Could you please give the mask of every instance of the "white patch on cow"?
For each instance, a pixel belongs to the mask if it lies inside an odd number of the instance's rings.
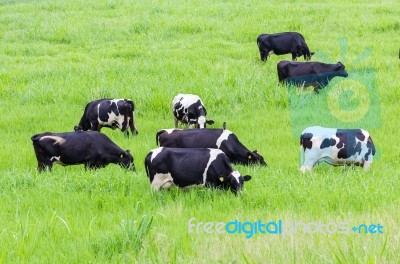
[[[216,159],[219,154],[224,154],[221,150],[217,149],[213,149],[209,148],[210,152],[210,157],[206,167],[203,174],[203,185],[206,181],[208,169],[212,162]]]
[[[217,148],[221,148],[220,147],[223,141],[228,139],[229,135],[233,133],[232,132],[228,130],[223,130],[222,134],[219,137],[216,142]]]
[[[198,123],[200,128],[204,128],[206,121],[206,120],[205,116],[200,116],[198,119]]]
[[[163,150],[163,147],[159,147],[159,148],[154,149],[150,152],[152,152],[151,159],[151,163],[155,157]]]
[[[167,189],[173,186],[174,185],[173,180],[173,179],[170,173],[156,173],[151,184],[152,188],[157,191],[161,189],[162,188]]]
[[[107,125],[111,126],[116,123],[115,122],[115,120],[119,129],[122,129],[123,126],[122,125],[124,121],[124,116],[122,115],[116,115],[112,110],[111,113],[108,113],[108,117],[109,116],[107,121],[103,121],[98,118],[98,121],[99,125]],[[113,128],[115,129],[114,126]]]
[[[44,136],[40,138],[39,141],[46,139],[50,139],[54,140],[53,146],[54,145],[58,144],[61,145],[64,143],[65,143],[66,140],[64,138],[57,136]]]
[[[190,94],[177,94],[179,95],[175,96],[172,103],[173,107],[174,107],[176,103],[180,102],[181,104],[184,108],[187,108],[198,101],[200,101],[202,105],[203,104],[201,101],[200,97],[196,95]]]
[[[183,130],[181,129],[161,129],[164,131],[168,134],[171,134],[173,131],[178,130]]]
[[[268,54],[269,57],[270,55],[274,54],[274,51],[272,49]]]
[[[239,177],[241,176],[239,172],[236,170],[231,173],[233,177],[237,180],[238,184],[240,184]]]
[[[111,102],[110,105],[113,103],[115,103],[117,106],[118,108],[118,103],[119,101],[123,101],[126,99],[111,99],[110,102]]]
[[[60,161],[61,156],[53,156],[50,158],[50,162],[51,161],[57,164],[64,165],[64,163]]]

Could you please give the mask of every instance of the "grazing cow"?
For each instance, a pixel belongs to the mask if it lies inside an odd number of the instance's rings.
[[[368,132],[362,129],[347,129],[325,128],[323,127],[315,126],[304,129],[300,137],[300,146],[302,157],[302,162],[301,171],[303,172],[310,171],[315,164],[321,162],[326,162],[334,166],[341,165],[348,165],[352,164],[362,166],[366,170],[368,170],[373,160],[373,156],[375,155],[375,146]]]
[[[114,129],[119,128],[125,135],[129,137],[129,134],[127,129],[129,125],[132,135],[138,134],[135,124],[134,115],[134,104],[132,100],[128,99],[101,99],[90,102],[86,106],[83,115],[78,125],[74,127],[74,131],[88,131],[86,130],[99,131],[103,127],[108,127]]]
[[[172,102],[172,109],[174,117],[175,124],[175,128],[179,127],[178,126],[178,121],[184,124],[188,124],[190,128],[205,128],[207,124],[211,125],[215,122],[212,120],[206,120],[207,111],[202,102],[199,96],[190,94],[179,94],[175,96]]]
[[[134,169],[133,157],[128,150],[124,151],[109,139],[106,135],[96,131],[81,131],[77,132],[55,133],[49,133],[49,132],[32,136],[33,145],[38,163],[38,171],[41,172],[47,167],[51,170],[54,162],[64,166],[69,165],[84,164],[86,169],[94,169],[104,167],[110,163],[114,163],[126,168]]]
[[[318,62],[300,62],[280,61],[277,65],[277,71],[279,80],[282,84],[285,80],[288,85],[291,84],[298,86],[314,86],[314,91],[317,95],[319,93],[318,89],[321,89],[327,85],[330,81],[332,79],[337,76],[343,77],[347,77],[349,75],[345,70],[345,66],[340,62],[333,64],[329,64]]]
[[[170,129],[164,129],[158,131],[156,135],[156,144],[160,143],[160,146],[166,147],[187,148],[216,148],[222,150],[227,156],[232,163],[236,163],[246,165],[258,164],[266,166],[266,164],[262,156],[257,153],[257,151],[251,151],[245,147],[231,131],[224,129],[210,129],[192,130]]]
[[[297,57],[305,56],[304,57],[305,60],[310,60],[314,52],[310,52],[308,47],[303,36],[296,32],[283,32],[285,33],[269,34],[262,34],[258,36],[257,40],[257,44],[259,48],[260,56],[262,61],[266,61],[268,56],[272,54],[280,55],[292,53],[292,60],[296,61]]]
[[[244,181],[249,181],[252,176],[241,176],[239,172],[233,169],[228,158],[222,151],[217,149],[197,148],[190,149],[178,148],[169,148],[162,147],[151,150],[145,158],[145,167],[148,178],[149,177],[152,188],[157,191],[162,188],[167,189],[174,185],[185,188],[199,185],[209,187],[228,189],[235,193],[242,189]]]

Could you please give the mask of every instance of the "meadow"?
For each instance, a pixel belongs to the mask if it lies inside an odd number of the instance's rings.
[[[400,82],[399,78],[400,2],[392,0],[363,2],[338,0],[326,1],[204,1],[58,0],[0,0],[0,148],[0,263],[191,263],[400,263],[400,210],[399,171],[400,151],[398,146]],[[373,98],[343,98],[357,104],[370,104],[370,116],[358,123],[354,120],[346,123],[348,127],[361,126],[370,132],[378,151],[370,171],[365,172],[361,168],[318,166],[310,173],[304,175],[299,172],[299,131],[310,125],[338,126],[327,107],[331,90],[343,80],[338,80],[317,95],[279,84],[276,69],[277,61],[291,59],[291,55],[271,56],[266,63],[260,61],[256,39],[259,34],[298,30],[303,34],[311,50],[317,52],[313,60],[335,63],[340,60],[350,72],[372,69],[374,77],[360,80],[367,86],[373,81]],[[235,165],[236,170],[253,177],[238,197],[227,191],[205,189],[181,190],[174,188],[168,191],[152,192],[143,165],[146,154],[156,146],[155,134],[159,129],[174,127],[170,104],[176,93],[194,93],[202,98],[210,118],[217,123],[212,127],[222,127],[223,121],[250,150],[258,149],[269,167]],[[126,171],[115,165],[93,171],[85,171],[83,166],[55,166],[52,172],[39,173],[30,137],[36,133],[73,131],[89,101],[105,97],[133,99],[136,105],[136,121],[140,135],[126,139],[120,131],[104,128],[103,132],[122,148],[129,149],[135,158],[136,172]],[[188,222],[194,216],[196,222],[258,221],[347,222],[352,226],[362,224],[381,224],[384,233],[305,233],[301,230],[291,235],[256,234],[249,239],[243,234],[188,233]]]

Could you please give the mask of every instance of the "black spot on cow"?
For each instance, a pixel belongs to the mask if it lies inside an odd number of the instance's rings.
[[[346,159],[354,155],[358,152],[359,154],[361,151],[361,145],[355,140],[357,139],[361,141],[365,139],[365,137],[362,132],[361,129],[350,129],[346,130],[338,129],[336,135],[339,139],[337,146],[340,149],[338,153],[338,158],[342,159]]]
[[[336,144],[336,140],[332,138],[325,138],[322,143],[320,147],[320,149],[328,148],[334,146]]]
[[[364,157],[368,162],[368,158],[372,151],[372,155],[375,155],[375,151],[376,152],[374,144],[371,137],[368,137],[367,144],[368,151],[365,155]]]
[[[302,145],[305,150],[307,148],[310,149],[312,148],[312,143],[311,139],[313,136],[313,134],[311,133],[304,133],[306,134],[302,134],[300,138],[300,145]]]

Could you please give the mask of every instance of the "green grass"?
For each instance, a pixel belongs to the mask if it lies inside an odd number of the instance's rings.
[[[400,92],[398,42],[400,4],[396,1],[359,3],[337,0],[282,3],[278,1],[144,1],[22,1],[2,0],[0,4],[0,100],[1,109],[0,138],[0,262],[106,263],[110,262],[165,263],[311,263],[399,263],[400,241],[398,227],[400,220],[398,118]],[[358,168],[319,166],[304,176],[299,171],[298,131],[306,126],[329,122],[333,128],[337,123],[323,118],[329,87],[317,96],[289,91],[277,82],[276,65],[279,60],[290,60],[291,55],[269,57],[266,63],[260,62],[256,39],[259,34],[298,30],[304,35],[311,50],[319,52],[316,59],[332,62],[342,61],[348,70],[373,69],[379,99],[372,110],[380,112],[379,119],[363,120],[379,152],[370,172]],[[143,164],[145,155],[155,146],[155,134],[157,130],[174,126],[169,103],[177,93],[197,93],[206,105],[209,117],[217,122],[214,127],[221,127],[224,121],[245,145],[263,155],[269,167],[234,166],[243,174],[251,174],[253,178],[238,198],[229,192],[206,189],[182,190],[174,189],[157,193],[151,192]],[[35,157],[30,137],[35,133],[71,131],[78,122],[87,102],[104,97],[131,98],[135,101],[139,136],[127,140],[122,133],[108,129],[102,131],[120,146],[131,151],[135,157],[136,173],[128,172],[114,165],[95,171],[84,171],[83,166],[55,167],[51,173],[37,174]],[[249,239],[242,235],[188,233],[188,220],[194,216],[197,222],[255,221],[259,219],[265,221],[348,222],[354,225],[378,223],[384,226],[384,234],[296,234],[292,236],[256,235]],[[289,98],[295,98],[299,104],[306,102],[316,111],[291,108]],[[347,40],[346,50],[340,42]],[[341,105],[345,109],[352,109],[350,105]]]

